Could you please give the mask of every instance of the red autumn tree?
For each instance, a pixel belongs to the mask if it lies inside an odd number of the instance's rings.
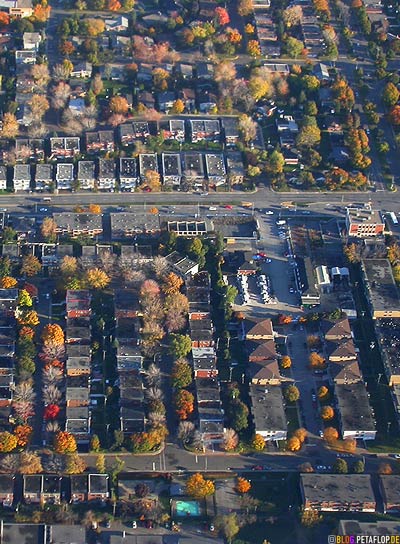
[[[110,11],[117,11],[121,9],[121,3],[117,0],[108,0],[108,6],[107,6]]]
[[[32,297],[37,297],[38,295],[38,290],[36,286],[30,283],[25,283],[23,287],[24,290]]]
[[[193,412],[194,408],[194,396],[188,391],[184,389],[180,389],[176,394],[175,399],[175,403],[176,413],[181,420],[186,420],[191,413]]]
[[[73,453],[77,451],[77,446],[75,438],[72,434],[66,431],[59,431],[55,437],[54,442],[54,448],[56,453],[63,454]]]
[[[8,25],[10,21],[9,15],[6,13],[2,11],[1,13],[0,11],[0,27],[3,27]]]
[[[217,7],[216,9],[215,7],[215,14],[218,25],[223,26],[229,24],[230,20],[230,18],[228,12],[225,8],[221,7]]]
[[[54,404],[50,404],[45,407],[44,414],[44,419],[47,420],[51,420],[55,419],[58,415],[60,411],[60,407],[58,405]]]

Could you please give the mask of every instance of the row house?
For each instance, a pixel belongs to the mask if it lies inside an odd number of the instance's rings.
[[[210,308],[210,298],[211,286],[209,274],[205,271],[187,277],[186,291],[189,303],[189,326],[192,343],[192,361],[195,378],[196,401],[198,416],[198,426],[204,447],[208,447],[222,442],[224,433],[224,413],[222,406],[216,361],[216,351],[214,339],[214,327],[211,319]],[[175,252],[167,257],[168,263],[179,262],[180,255]],[[191,304],[193,311],[197,304],[201,304],[201,311],[195,311],[191,312]]]
[[[142,182],[146,181],[146,176],[147,172],[152,171],[158,173],[159,169],[158,168],[158,161],[156,153],[140,153],[139,156],[139,168],[140,178]]]
[[[179,153],[161,153],[161,170],[164,186],[180,186],[182,179],[182,169],[180,155]]]
[[[1,474],[0,477],[0,504],[4,507],[11,507],[13,503],[14,497],[15,475]]]
[[[150,132],[149,123],[144,121],[136,122],[126,123],[119,126],[119,135],[122,146],[127,146],[133,144],[135,141],[140,140],[144,141],[150,136]]]
[[[80,290],[68,289],[66,295],[66,314],[68,318],[85,317],[91,317],[91,295],[89,290],[84,289]]]
[[[177,141],[183,143],[185,140],[185,124],[184,120],[173,120],[175,119],[166,121],[160,123],[159,129],[160,133],[162,133],[165,140],[172,140]]]
[[[50,140],[50,150],[51,154],[50,158],[72,158],[80,153],[80,137],[51,137]]]
[[[137,158],[119,158],[119,174],[120,190],[123,192],[134,192],[138,184],[139,180],[139,176],[137,162]]]
[[[13,187],[14,191],[29,191],[31,188],[31,168],[30,164],[15,164],[13,172]]]
[[[218,119],[204,120],[193,120],[189,120],[190,137],[192,143],[196,143],[204,140],[209,141],[216,143],[220,142],[221,135],[221,131],[220,122]]]
[[[23,495],[24,501],[28,504],[55,504],[57,505],[61,503],[61,482],[62,478],[60,476],[41,474],[35,474],[31,475],[23,475]]]
[[[48,164],[37,164],[36,169],[34,183],[34,187],[36,191],[49,191],[52,186],[53,182],[52,169],[52,165]]]
[[[57,190],[72,190],[74,185],[74,165],[71,163],[57,163],[56,166],[56,177],[55,175]]]
[[[88,132],[85,134],[86,144],[86,149],[88,154],[94,153],[105,152],[113,152],[115,148],[114,141],[114,132],[111,130],[101,130],[99,131]]]
[[[29,160],[44,160],[45,156],[44,147],[44,142],[42,139],[28,138],[17,138],[15,141],[15,153],[17,162],[25,162]]]
[[[103,503],[110,498],[110,489],[109,474],[94,474],[90,473],[88,474],[71,475],[69,478],[70,484],[70,503],[75,504],[85,502],[99,501]]]
[[[58,213],[53,213],[53,219],[55,220],[57,227],[57,233],[61,235],[68,235],[72,237],[83,236],[97,237],[103,234],[102,214],[64,212],[60,212]]]

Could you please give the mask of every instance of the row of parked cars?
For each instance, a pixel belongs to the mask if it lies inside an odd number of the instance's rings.
[[[237,281],[239,289],[240,294],[242,298],[242,303],[244,304],[248,304],[250,300],[250,297],[248,287],[248,280],[247,276],[243,275],[237,275]]]
[[[260,274],[257,278],[257,284],[261,292],[261,297],[265,305],[266,304],[277,304],[277,300],[272,296],[271,289],[271,283],[269,277],[263,274]]]

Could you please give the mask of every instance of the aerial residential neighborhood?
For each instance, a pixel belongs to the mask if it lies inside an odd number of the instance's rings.
[[[400,495],[400,202],[397,195],[400,183],[400,25],[399,4],[376,0],[237,0],[227,3],[211,0],[0,0],[0,544],[317,544],[325,542],[395,542],[399,535]]]

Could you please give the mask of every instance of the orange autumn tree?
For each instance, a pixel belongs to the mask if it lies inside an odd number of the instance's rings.
[[[214,494],[215,490],[215,484],[210,480],[206,480],[201,473],[196,473],[189,477],[186,483],[185,490],[188,495],[194,498],[200,499],[210,495]]]
[[[108,4],[107,6],[109,11],[117,11],[121,9],[121,3],[117,0],[108,0]]]
[[[64,333],[61,327],[57,324],[47,324],[43,329],[41,336],[41,338],[44,344],[60,345],[64,344]]]
[[[251,490],[251,485],[250,481],[242,477],[238,477],[237,480],[235,487],[236,492],[240,494],[244,494]]]
[[[88,210],[90,213],[97,214],[101,214],[102,212],[101,206],[97,204],[93,204],[93,203],[89,205]]]
[[[10,18],[8,14],[4,12],[0,12],[0,27],[3,27],[8,25],[10,21]]]
[[[31,426],[29,425],[18,425],[14,430],[14,434],[17,439],[17,447],[19,447],[23,448],[27,446],[30,441],[32,434],[33,430]]]
[[[15,287],[17,284],[17,280],[14,278],[10,276],[6,276],[2,278],[1,277],[0,284],[1,288],[7,289]]]
[[[70,433],[66,431],[61,431],[56,434],[54,441],[54,449],[56,453],[63,454],[73,453],[77,451],[77,446],[75,437]]]
[[[50,16],[51,7],[47,5],[47,4],[46,0],[43,0],[41,4],[37,4],[34,8],[33,13],[33,17],[39,22],[46,22]]]
[[[181,420],[186,420],[190,414],[194,411],[194,398],[193,394],[183,388],[176,393],[175,399],[175,403],[176,413]]]
[[[165,294],[167,295],[171,295],[175,294],[179,291],[182,286],[184,282],[183,281],[179,276],[172,272],[170,272],[165,278],[163,288],[162,288]]]
[[[23,326],[20,330],[19,333],[19,337],[22,338],[26,338],[32,340],[34,337],[35,333],[33,329],[31,327],[27,326]]]
[[[27,311],[26,309],[16,313],[16,315],[17,321],[19,325],[24,325],[29,326],[31,327],[36,326],[39,324],[39,320],[37,312],[33,310],[28,309]]]

